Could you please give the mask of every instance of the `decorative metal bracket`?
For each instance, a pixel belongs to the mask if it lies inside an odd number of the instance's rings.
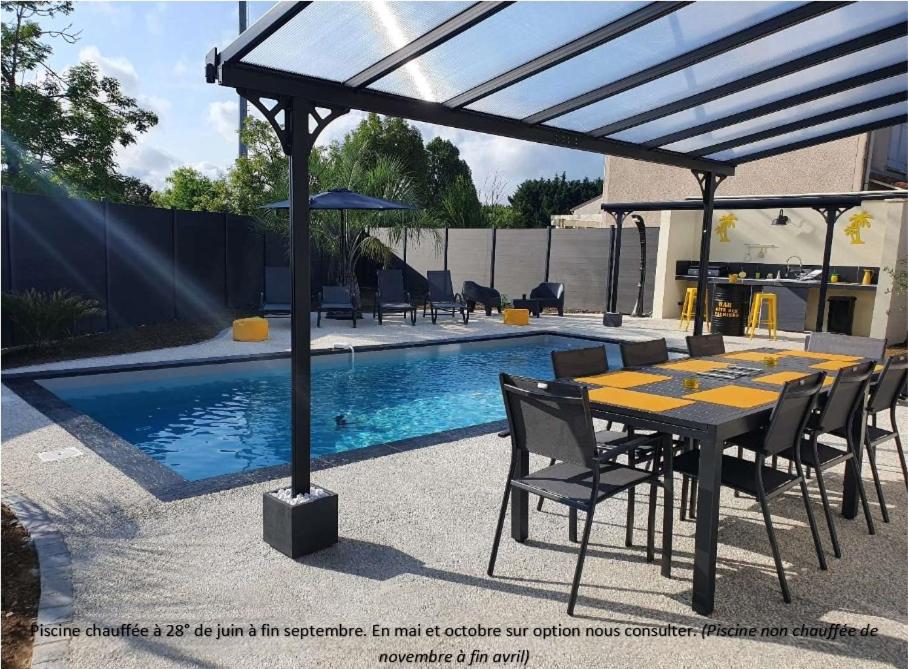
[[[691,170],[697,181],[702,195],[705,195],[708,186],[710,177],[714,180],[713,189],[713,193],[717,189],[722,182],[726,179],[726,175],[717,174],[712,172],[696,170]]]
[[[294,129],[292,120],[293,105],[303,105],[306,112],[306,118],[312,121],[300,130],[305,133],[309,150],[313,147],[316,139],[327,125],[340,116],[350,111],[346,108],[319,106],[312,102],[300,98],[276,97],[245,90],[238,90],[239,94],[248,100],[254,107],[260,111],[277,135],[285,154],[289,156],[292,152],[293,137]],[[277,116],[283,112],[284,124],[279,123]],[[273,101],[270,107],[266,101]]]
[[[840,207],[814,207],[812,208],[823,217],[827,225],[834,225],[837,220],[847,211],[854,207],[847,207],[844,206]]]

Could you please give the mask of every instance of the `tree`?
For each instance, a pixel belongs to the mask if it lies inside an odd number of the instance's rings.
[[[396,161],[413,184],[415,202],[421,205],[427,205],[429,191],[427,178],[428,172],[428,156],[420,131],[414,126],[399,118],[379,116],[373,113],[368,115],[356,128],[345,136],[343,144],[352,143],[359,147],[361,152],[359,159],[366,169],[374,165],[383,157]],[[334,145],[329,148],[329,160],[333,159],[332,153],[338,145]]]
[[[173,208],[196,211],[230,211],[229,195],[226,181],[222,178],[211,179],[192,167],[185,166],[175,169],[165,180],[167,185],[162,191],[156,192],[152,195],[153,202],[157,207]]]
[[[43,40],[57,38],[73,44],[79,37],[68,26],[61,30],[44,30],[36,20],[72,13],[72,2],[19,2],[3,4],[3,10],[12,15],[12,21],[2,23],[2,47],[0,51],[0,69],[2,73],[3,165],[5,183],[18,190],[37,192],[64,192],[74,196],[117,201],[148,203],[151,191],[136,179],[118,173],[116,163],[116,151],[135,142],[137,136],[158,123],[156,115],[139,107],[135,99],[124,94],[117,79],[101,75],[93,63],[83,62],[59,74],[46,64],[53,48]]]
[[[459,174],[443,193],[440,200],[432,210],[432,214],[437,223],[442,227],[461,228],[472,228],[489,227],[483,208],[480,204],[472,180],[467,176]]]
[[[450,141],[436,137],[426,144],[427,162],[427,206],[435,207],[449,188],[450,188],[460,176],[473,187],[471,170],[465,161],[460,158],[460,153],[457,147]],[[472,196],[478,200],[474,186]]]
[[[602,178],[592,181],[587,178],[567,181],[565,174],[549,179],[528,180],[520,184],[509,200],[513,210],[515,227],[549,227],[551,215],[570,213],[571,208],[602,194],[603,185]]]
[[[354,296],[360,294],[355,269],[360,260],[366,257],[385,263],[390,255],[388,247],[370,234],[370,230],[377,227],[387,230],[391,241],[396,242],[401,238],[404,228],[423,228],[430,222],[422,212],[380,212],[358,211],[339,212],[311,210],[313,243],[333,261],[332,273],[337,284],[347,287]],[[310,163],[312,181],[320,191],[336,188],[342,188],[379,198],[411,203],[416,199],[414,182],[400,160],[389,156],[369,154],[369,143],[373,139],[367,134],[354,132],[347,135],[342,143],[335,143],[325,152],[313,152],[314,158]]]

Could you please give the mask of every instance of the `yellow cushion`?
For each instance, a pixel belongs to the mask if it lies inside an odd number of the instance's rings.
[[[529,321],[529,309],[505,309],[503,313],[503,320],[504,324],[513,325],[528,325]]]
[[[268,340],[269,335],[269,327],[268,322],[265,318],[257,317],[238,319],[233,321],[233,340],[245,342]]]

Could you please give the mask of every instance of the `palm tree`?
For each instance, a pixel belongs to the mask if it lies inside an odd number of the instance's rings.
[[[312,211],[312,239],[316,247],[332,259],[332,275],[337,284],[347,287],[353,295],[360,295],[355,269],[362,258],[369,258],[384,264],[389,260],[391,253],[387,245],[369,233],[371,229],[380,228],[386,230],[388,237],[385,242],[393,244],[399,242],[407,228],[423,228],[430,224],[429,218],[419,211],[385,212],[353,211]],[[399,160],[385,156],[373,156],[363,142],[354,136],[349,136],[345,142],[332,144],[313,165],[315,169],[312,186],[313,192],[342,188],[374,197],[405,202],[416,201],[416,188],[413,180],[406,172]]]

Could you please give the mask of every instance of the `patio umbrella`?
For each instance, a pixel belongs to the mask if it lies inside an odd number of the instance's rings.
[[[347,217],[347,210],[369,210],[373,211],[418,210],[418,206],[397,201],[374,197],[354,192],[344,188],[327,190],[310,197],[310,209],[319,210],[337,210],[341,212],[342,231],[341,232],[342,248],[341,257],[345,256]],[[261,209],[289,209],[289,200],[285,200],[262,205]]]

